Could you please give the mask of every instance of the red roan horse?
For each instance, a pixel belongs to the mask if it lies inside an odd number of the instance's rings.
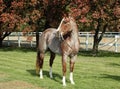
[[[44,55],[46,50],[49,49],[50,51],[50,61],[49,66],[50,64],[50,70],[49,75],[50,73],[50,78],[54,77],[52,75],[52,66],[55,56],[56,53],[62,55],[62,66],[63,76],[62,83],[63,81],[63,86],[66,86],[66,81],[65,77],[66,75],[66,71],[67,57],[71,58],[70,59],[70,80],[71,84],[75,84],[73,80],[73,72],[75,61],[77,57],[77,54],[79,50],[79,44],[78,31],[77,25],[74,19],[75,18],[69,17],[64,17],[61,22],[58,28],[58,29],[53,28],[49,28],[45,30],[42,34],[39,39],[39,44],[37,52],[36,70],[38,72],[39,72],[41,80],[43,78],[42,67],[43,67]]]

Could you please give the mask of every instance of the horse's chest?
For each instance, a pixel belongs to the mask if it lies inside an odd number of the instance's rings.
[[[62,43],[62,48],[64,53],[65,51],[65,54],[70,55],[76,55],[78,53],[79,49],[79,42],[69,41],[65,41]]]
[[[76,55],[77,54],[79,50],[78,46],[74,45],[71,47],[71,54]]]

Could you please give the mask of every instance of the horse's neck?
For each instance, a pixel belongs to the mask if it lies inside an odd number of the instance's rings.
[[[72,39],[76,40],[74,41],[78,40],[78,29],[76,23],[73,23],[74,26],[72,26],[72,30],[73,28],[71,35]]]
[[[77,39],[78,41],[78,32],[72,32],[71,35],[71,39],[75,39],[74,40],[72,40],[76,42]]]

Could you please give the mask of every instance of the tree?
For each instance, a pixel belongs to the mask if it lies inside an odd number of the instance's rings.
[[[39,30],[42,31],[47,28],[49,27],[53,27],[57,28],[61,20],[63,15],[68,14],[72,16],[76,19],[78,26],[81,30],[88,31],[94,31],[95,35],[94,36],[94,40],[93,51],[96,53],[98,50],[98,45],[102,38],[107,28],[110,27],[111,23],[116,21],[116,20],[120,19],[120,1],[118,0],[0,0],[0,40],[4,38],[3,33],[5,34],[5,33],[9,35],[12,31],[36,31],[38,32]],[[36,38],[38,42],[39,35],[36,35]],[[101,30],[102,34],[98,34]]]
[[[98,52],[98,46],[100,42],[101,41],[103,36],[106,31],[106,29],[107,29],[110,24],[111,26],[110,22],[112,21],[116,21],[114,20],[119,19],[115,16],[120,15],[120,12],[115,12],[115,8],[119,6],[120,6],[120,2],[117,0],[100,0],[96,1],[98,0],[93,0],[91,3],[91,7],[95,7],[96,8],[91,8],[92,12],[93,12],[92,14],[93,18],[91,19],[93,19],[93,23],[97,25],[93,27],[95,27],[94,43],[93,48],[93,52],[96,53]],[[101,34],[98,33],[101,31]]]
[[[109,23],[115,21],[115,23],[117,19],[120,19],[120,1],[118,0],[84,0],[86,1],[78,0],[72,0],[75,2],[73,2],[75,6],[74,6],[72,11],[73,11],[75,15],[78,19],[79,23],[79,27],[82,29],[84,29],[84,27],[86,27],[90,28],[86,30],[93,30],[95,34],[94,37],[93,53],[97,53],[98,51],[98,46],[100,42],[101,41],[103,36],[106,31],[106,30],[111,24]],[[101,34],[98,33],[102,32],[101,33]]]
[[[1,44],[0,46],[2,46],[2,42],[5,37],[9,35],[8,32],[10,33],[14,31],[21,31],[25,32],[29,31],[34,31],[38,32],[39,30],[41,31],[49,27],[57,27],[62,17],[63,13],[65,10],[65,8],[68,3],[68,0],[67,2],[64,0],[63,1],[57,0],[0,0],[0,34],[0,44]],[[37,33],[36,36],[37,42],[39,37],[39,36]],[[7,35],[3,34],[6,33]]]
[[[2,42],[4,38],[10,34],[11,33],[7,31],[3,33],[4,29],[4,28],[8,26],[8,22],[7,24],[8,20],[7,18],[11,15],[7,14],[6,14],[1,13],[5,10],[6,6],[3,1],[4,0],[0,0],[0,16],[1,14],[0,19],[0,46],[2,46]],[[2,21],[7,23],[3,23],[1,22],[2,20],[4,20]],[[4,17],[4,18],[3,19],[3,17]],[[8,29],[8,28],[7,27],[7,29]],[[9,29],[10,29],[10,28],[9,27]]]
[[[41,17],[42,10],[40,9],[42,8],[38,8],[41,3],[39,2],[41,1],[33,0],[28,1],[30,0],[0,0],[0,46],[2,46],[2,42],[4,38],[10,34],[11,32],[16,31],[33,31],[37,29],[39,24],[38,24]]]

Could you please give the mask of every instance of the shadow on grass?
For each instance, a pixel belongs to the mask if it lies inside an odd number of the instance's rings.
[[[103,76],[99,78],[102,78],[113,79],[113,80],[120,81],[120,76],[116,75],[103,74],[100,74]]]
[[[92,50],[88,51],[79,51],[78,55],[88,57],[120,57],[120,53],[118,53],[107,51],[99,51],[96,56],[94,56]]]
[[[58,81],[62,79],[62,76],[58,74],[53,72],[53,76],[52,80],[56,81],[57,82],[61,83],[61,81]],[[30,70],[25,70],[28,72],[33,76],[38,76],[38,77],[40,76],[36,74],[36,70],[32,69]],[[43,77],[45,77],[45,76],[49,78],[50,78],[49,73],[49,71],[43,70]]]
[[[110,80],[108,79],[113,80],[120,82],[120,75],[116,75],[108,74],[101,74],[99,75],[94,75],[86,76],[85,74],[83,78],[86,79],[94,79],[92,80],[97,79],[102,79],[102,80],[106,79]]]
[[[120,67],[120,64],[116,63],[109,63],[110,66],[113,66]]]

